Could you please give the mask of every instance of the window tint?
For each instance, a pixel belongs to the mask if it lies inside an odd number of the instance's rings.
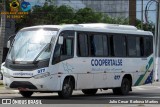
[[[88,56],[88,46],[87,35],[85,34],[78,34],[78,56],[82,56],[83,57]]]
[[[55,51],[54,49],[54,54],[52,60],[52,64],[55,64],[63,60],[65,60],[73,57],[74,53],[74,31],[64,31],[60,33],[61,34],[59,35],[64,37],[63,44],[63,45],[58,44],[58,41],[56,44]]]
[[[136,49],[137,53],[136,51],[137,54],[136,54],[138,57],[141,56],[141,46],[140,41],[140,37],[136,37]]]
[[[90,49],[91,53],[90,51],[91,55],[92,56],[107,56],[108,54],[107,38],[107,36],[103,35],[102,35],[94,35],[90,36]]]
[[[65,38],[64,41],[64,42],[61,49],[61,55],[63,55],[72,56],[73,54],[73,43],[72,39]]]
[[[140,37],[140,48],[141,56],[144,56],[144,37]]]
[[[119,35],[115,36],[113,36],[113,44],[114,52],[113,54],[112,52],[113,56],[121,57],[125,57],[126,55],[126,49],[125,36]]]
[[[153,39],[150,37],[146,37],[142,36],[140,37],[132,36],[128,36],[127,39],[127,45],[128,43],[127,47],[128,45],[127,51],[128,49],[127,53],[128,51],[128,56],[140,57],[141,56],[149,56],[152,52],[153,54],[153,47],[152,43]]]
[[[130,36],[128,38],[127,36],[128,49],[128,55],[131,56],[136,56],[136,37]]]
[[[85,32],[87,33],[82,32],[84,33],[79,33],[77,37],[77,45],[78,49],[77,50],[78,56],[84,56],[101,57],[111,56],[114,57],[138,57],[149,56],[152,52],[153,54],[153,39],[152,37],[136,35],[130,35],[114,34],[110,34],[94,33],[96,34],[90,33]]]
[[[144,56],[148,56],[152,54],[153,52],[153,44],[152,43],[153,39],[150,37],[145,37],[144,40]]]
[[[94,35],[93,38],[93,42],[92,40],[94,47],[93,45],[94,49],[94,55],[97,56],[103,56],[103,43],[102,39],[103,41],[103,36],[98,35]]]
[[[107,36],[103,36],[103,50],[104,56],[108,56],[108,41]]]

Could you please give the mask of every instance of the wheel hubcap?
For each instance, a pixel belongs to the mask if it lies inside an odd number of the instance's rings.
[[[124,92],[128,92],[129,86],[127,82],[124,82],[124,84],[122,88],[123,88]]]
[[[71,88],[69,84],[65,84],[64,89],[64,94],[69,94],[71,90]]]

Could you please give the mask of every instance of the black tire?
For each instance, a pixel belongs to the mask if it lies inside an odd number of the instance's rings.
[[[127,78],[123,78],[121,85],[122,86],[118,88],[114,88],[113,91],[113,93],[116,95],[127,95],[129,92],[131,88],[131,83]]]
[[[59,97],[64,98],[64,99],[68,98],[72,95],[73,89],[73,83],[74,82],[70,81],[70,79],[65,79],[63,83],[62,89],[63,90],[58,92]]]
[[[113,89],[112,90],[114,95],[120,95],[121,93],[120,89],[121,90],[120,88],[115,88]]]
[[[19,91],[19,92],[23,97],[27,98],[32,97],[30,96],[34,93],[31,91]]]
[[[98,89],[83,89],[82,92],[87,95],[95,95]]]
[[[0,80],[3,80],[3,75],[1,71],[0,74]]]

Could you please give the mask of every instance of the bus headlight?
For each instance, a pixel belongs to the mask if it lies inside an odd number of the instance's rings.
[[[6,72],[3,72],[3,76],[9,78],[12,76],[8,73]]]
[[[36,80],[37,79],[44,78],[50,75],[50,73],[48,72],[40,74],[33,76]]]

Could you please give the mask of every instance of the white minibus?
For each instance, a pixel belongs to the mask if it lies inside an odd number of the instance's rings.
[[[29,97],[35,92],[58,92],[58,95],[63,98],[69,98],[72,94],[73,90],[81,90],[85,94],[91,95],[96,94],[98,89],[112,89],[114,94],[118,94],[125,95],[132,91],[132,87],[135,86],[151,83],[153,82],[153,77],[154,73],[153,68],[153,34],[148,31],[138,30],[136,27],[128,25],[105,24],[103,23],[92,23],[90,24],[47,25],[42,25],[24,28],[19,31],[14,38],[12,42],[10,42],[10,48],[4,65],[3,66],[3,80],[4,86],[8,89],[18,89],[20,93],[23,97]]]

